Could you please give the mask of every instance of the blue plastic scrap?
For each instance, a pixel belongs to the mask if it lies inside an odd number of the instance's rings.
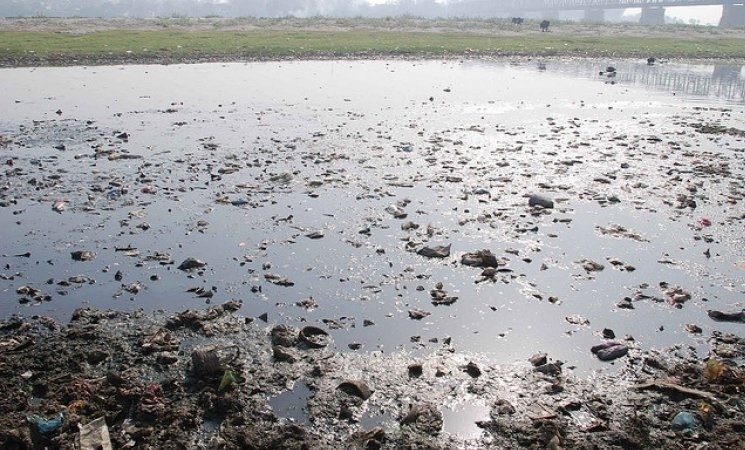
[[[27,420],[31,425],[35,426],[37,431],[42,434],[48,434],[53,432],[60,427],[64,418],[64,411],[57,413],[52,419],[46,419],[37,415],[33,415],[27,416]]]
[[[698,426],[698,421],[696,417],[693,413],[686,411],[681,411],[673,418],[672,423],[672,428],[678,431],[687,432],[691,432]]]

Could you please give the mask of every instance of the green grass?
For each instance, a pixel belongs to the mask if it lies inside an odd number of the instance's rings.
[[[58,58],[125,59],[133,57],[148,58],[180,58],[214,56],[237,56],[269,59],[296,56],[334,55],[338,56],[361,55],[374,53],[418,55],[426,56],[452,54],[592,55],[635,56],[644,55],[689,58],[745,58],[745,40],[724,36],[695,38],[614,36],[578,36],[560,33],[547,33],[495,34],[451,31],[441,32],[400,31],[363,29],[320,31],[298,29],[233,31],[221,30],[185,30],[167,28],[160,30],[112,30],[78,34],[48,31],[0,31],[0,60]]]

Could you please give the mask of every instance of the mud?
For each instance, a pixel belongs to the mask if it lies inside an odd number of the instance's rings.
[[[344,354],[301,344],[298,329],[283,330],[296,338],[284,343],[297,357],[291,361],[281,360],[272,349],[272,328],[260,321],[246,320],[228,303],[189,323],[182,318],[200,315],[192,310],[170,317],[87,309],[77,310],[69,324],[59,325],[42,320],[9,319],[0,323],[0,367],[3,416],[0,420],[0,446],[10,449],[71,448],[81,425],[104,416],[113,448],[486,448],[689,448],[738,449],[745,426],[742,395],[745,374],[741,369],[728,363],[717,367],[714,376],[700,361],[669,359],[658,353],[636,352],[623,370],[613,376],[578,378],[561,370],[537,370],[554,363],[496,365],[444,343],[425,358],[399,353]],[[478,401],[484,405],[485,416],[476,421],[480,434],[469,439],[447,432],[449,418],[441,412]],[[239,355],[214,373],[195,370],[193,351],[218,346],[240,348]],[[303,414],[271,409],[274,397],[303,385],[308,398],[291,403]],[[65,414],[60,426],[42,435],[27,421],[27,416],[53,417],[61,412]],[[693,429],[674,430],[672,420],[680,411],[690,411],[696,419]],[[236,375],[228,382],[223,381],[228,371]],[[418,364],[422,372],[409,370],[411,364]]]
[[[623,81],[646,62],[614,62],[617,84],[596,75],[610,62],[585,60],[592,78],[578,78],[546,61],[401,62],[392,60],[4,70],[0,148],[3,163],[0,214],[4,243],[0,263],[2,437],[7,448],[68,448],[82,425],[104,416],[115,448],[303,448],[374,447],[633,448],[736,448],[743,429],[742,383],[743,199],[743,104],[732,97],[688,96],[677,85],[658,93]],[[709,68],[669,65],[671,73],[703,72]]]

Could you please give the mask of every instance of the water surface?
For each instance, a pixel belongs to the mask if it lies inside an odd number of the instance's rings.
[[[742,309],[742,136],[698,133],[696,123],[741,127],[743,115],[742,72],[710,66],[618,62],[614,85],[601,73],[609,63],[598,61],[460,62],[344,61],[20,69],[1,69],[0,132],[6,138],[0,227],[3,231],[0,315],[48,315],[65,322],[76,307],[177,311],[237,299],[243,300],[242,314],[300,326],[310,323],[328,329],[340,351],[408,350],[425,354],[443,345],[488,355],[495,363],[522,360],[541,350],[582,373],[614,366],[596,361],[588,350],[607,328],[639,348],[706,354],[712,330],[739,332],[740,325],[711,322],[707,309]],[[481,270],[459,264],[461,254],[485,248],[506,261],[498,278],[479,282]],[[550,214],[535,215],[526,203],[531,193],[542,193],[557,200]],[[451,258],[427,260],[406,248],[451,244]],[[664,301],[665,286],[680,286],[693,296],[679,309]],[[432,306],[430,292],[438,282],[459,300],[448,306]],[[28,284],[52,298],[20,304],[17,289]],[[208,263],[202,273],[186,273],[175,268],[189,256]],[[621,225],[641,238],[602,235],[600,228]],[[97,253],[94,261],[72,261],[70,252],[86,249]],[[278,286],[265,280],[266,273],[289,278],[294,286]],[[583,259],[602,263],[605,270],[590,273],[581,268]],[[395,219],[385,208],[402,203],[407,218]],[[696,200],[696,208],[678,208],[681,194]],[[637,295],[633,310],[618,308],[619,300]],[[409,319],[412,308],[432,313],[420,321]],[[52,210],[55,199],[67,203],[62,214]],[[702,334],[685,332],[687,323],[699,324]],[[415,230],[401,230],[407,220],[420,226]],[[86,277],[82,283],[65,281],[78,275]],[[578,316],[586,320],[577,325],[566,318]],[[321,240],[305,236],[322,229]],[[135,154],[137,159],[108,157]]]

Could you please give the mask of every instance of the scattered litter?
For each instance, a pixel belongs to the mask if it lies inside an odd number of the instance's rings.
[[[67,202],[63,200],[58,199],[53,202],[52,206],[52,210],[58,213],[60,213],[64,212],[67,208]]]
[[[99,418],[94,420],[85,425],[79,425],[80,431],[77,440],[77,445],[80,450],[114,450],[110,440],[109,431],[104,417]]]
[[[714,310],[708,310],[707,313],[710,318],[716,321],[725,322],[745,322],[745,310],[738,311],[734,312],[725,312]]]
[[[195,269],[199,269],[207,265],[206,263],[198,259],[191,257],[189,257],[180,264],[177,268],[183,271],[191,271]]]
[[[313,326],[306,326],[301,329],[299,335],[300,340],[308,346],[314,348],[320,348],[328,346],[331,342],[331,336],[323,329]]]
[[[57,430],[61,425],[64,419],[65,414],[63,410],[50,419],[46,419],[37,415],[33,415],[27,416],[27,420],[34,428],[38,432],[44,435],[50,434]]]
[[[677,413],[673,419],[671,424],[673,429],[685,433],[689,433],[693,432],[698,425],[698,420],[694,414],[690,412],[686,411],[682,411]]]
[[[417,252],[419,255],[430,258],[445,258],[450,256],[451,245],[450,244],[446,246],[424,247]]]
[[[226,366],[236,360],[240,356],[240,351],[237,345],[216,344],[212,344],[197,348],[191,353],[192,369],[197,376],[208,377],[215,376],[216,374],[223,373],[228,370]]]
[[[94,252],[86,250],[81,250],[83,251],[78,250],[80,251],[75,251],[71,252],[71,256],[73,260],[78,261],[91,261],[91,260],[95,259],[96,255]]]
[[[232,369],[227,369],[224,373],[223,377],[222,377],[218,388],[218,392],[222,392],[233,387],[238,381],[237,374]]]
[[[537,206],[546,209],[554,209],[554,201],[547,197],[540,195],[533,194],[529,198],[528,204],[531,208]]]
[[[420,320],[432,314],[430,312],[419,309],[410,309],[408,313],[410,318],[416,320]]]
[[[625,356],[628,352],[628,347],[624,344],[614,341],[609,341],[602,344],[596,345],[591,348],[591,352],[597,356],[601,361],[610,361]]]
[[[373,392],[368,386],[365,382],[358,380],[347,380],[338,385],[337,389],[350,395],[356,396],[364,400],[366,400],[370,398]]]

